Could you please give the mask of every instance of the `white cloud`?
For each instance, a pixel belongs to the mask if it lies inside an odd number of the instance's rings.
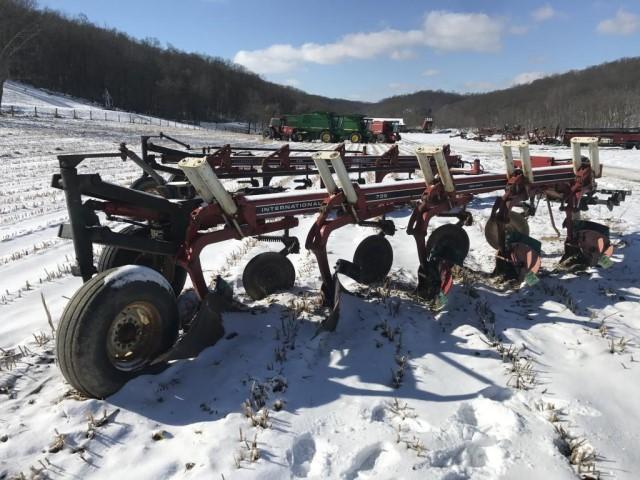
[[[427,70],[423,71],[422,75],[428,77],[437,75],[441,72],[439,70],[435,69],[425,69]]]
[[[547,4],[533,11],[531,15],[535,21],[542,22],[550,19],[557,16],[557,12],[556,12],[551,5]]]
[[[513,86],[517,85],[528,84],[534,81],[542,78],[546,76],[544,72],[539,72],[533,71],[535,72],[524,72],[516,75],[512,81],[511,85]]]
[[[346,34],[335,42],[326,44],[306,43],[296,47],[289,44],[276,44],[263,49],[250,51],[242,50],[236,53],[233,61],[259,74],[283,73],[291,70],[304,63],[335,64],[351,59],[368,59],[384,56],[398,60],[409,58],[413,55],[412,47],[427,46],[439,51],[459,51],[492,52],[500,49],[504,26],[501,20],[479,13],[455,13],[443,11],[433,11],[426,15],[421,29],[413,30],[405,30],[387,29],[374,32]]]
[[[637,15],[626,11],[622,9],[619,9],[613,18],[603,20],[598,24],[597,29],[598,32],[604,34],[628,36],[638,31],[640,24],[640,17]]]
[[[454,13],[442,11],[429,12],[425,20],[423,31],[425,44],[437,50],[444,51],[459,51],[492,52],[501,49],[501,38],[504,28],[503,21],[480,13]]]
[[[416,57],[416,55],[414,51],[409,49],[404,49],[402,50],[395,50],[391,52],[390,57],[394,60],[405,60],[412,59]]]

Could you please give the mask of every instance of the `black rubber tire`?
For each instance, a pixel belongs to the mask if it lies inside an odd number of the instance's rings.
[[[350,135],[350,139],[351,143],[361,143],[362,141],[362,136],[359,132],[355,132]]]
[[[386,143],[387,141],[387,139],[385,135],[381,133],[382,134],[378,134],[376,138],[378,143]]]
[[[131,185],[131,188],[140,191],[153,194],[160,196],[164,196],[158,189],[158,183],[152,178],[148,176],[143,176],[134,181]]]
[[[64,376],[73,388],[85,395],[96,398],[104,398],[116,392],[129,380],[148,370],[148,363],[135,370],[122,370],[117,368],[110,359],[107,350],[108,331],[114,319],[127,305],[136,302],[146,302],[154,306],[159,314],[161,324],[161,335],[155,340],[154,351],[149,356],[149,362],[171,347],[177,338],[179,325],[179,319],[175,296],[165,279],[152,269],[140,266],[129,266],[110,270],[100,273],[88,281],[76,292],[67,305],[60,320],[56,334],[57,361]]]
[[[255,300],[260,300],[273,293],[278,291],[290,289],[294,286],[295,280],[295,270],[292,263],[286,256],[276,252],[265,252],[257,255],[248,262],[243,272],[243,283],[245,290],[250,297]]]
[[[445,224],[435,229],[429,236],[426,243],[426,250],[429,255],[431,250],[438,245],[443,243],[452,249],[447,259],[453,261],[454,258],[459,260],[452,262],[461,265],[463,260],[468,254],[470,246],[470,241],[467,233],[463,228],[455,224]]]
[[[162,270],[156,267],[164,261],[164,256],[156,256],[114,246],[107,245],[103,249],[98,260],[97,268],[98,272],[101,272],[126,265],[141,265],[149,267],[163,274]],[[181,267],[176,265],[172,279],[167,278],[177,296],[178,296],[184,287],[187,277],[187,271]],[[140,226],[129,225],[118,232],[135,236],[146,236],[149,234],[148,229]]]
[[[332,136],[329,130],[324,130],[320,133],[319,138],[323,143],[331,143],[332,141]]]
[[[367,285],[382,282],[387,276],[393,264],[393,250],[388,240],[383,235],[377,234],[366,237],[357,247],[353,257],[353,263],[360,268],[360,283]]]

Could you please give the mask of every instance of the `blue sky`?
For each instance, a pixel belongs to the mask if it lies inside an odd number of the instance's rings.
[[[325,0],[321,1],[277,2],[262,0],[39,0],[39,5],[73,15],[84,14],[94,23],[123,31],[137,38],[152,37],[182,50],[226,58],[240,63],[271,81],[295,86],[307,92],[336,97],[373,101],[397,94],[425,89],[470,92],[498,89],[546,75],[584,67],[623,57],[640,55],[640,0],[568,0],[549,2],[542,0],[459,0],[437,1]]]

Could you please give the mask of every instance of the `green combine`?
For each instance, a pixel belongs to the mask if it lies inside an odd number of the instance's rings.
[[[306,114],[295,114],[272,118],[268,127],[263,135],[273,139],[295,141],[293,142],[319,140],[325,143],[338,142],[349,140],[354,143],[369,142],[372,136],[368,129],[364,120],[365,116],[356,114],[352,115],[339,115],[327,112],[315,112]]]

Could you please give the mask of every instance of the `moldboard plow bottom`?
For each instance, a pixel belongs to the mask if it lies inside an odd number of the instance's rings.
[[[479,195],[498,194],[485,230],[486,239],[496,252],[496,273],[533,285],[540,267],[541,244],[532,237],[526,220],[534,214],[538,201],[559,202],[566,217],[562,225],[566,228],[565,255],[588,266],[609,266],[613,250],[607,227],[579,217],[592,204],[618,205],[629,192],[614,190],[598,191],[595,180],[601,173],[596,142],[580,137],[574,141],[573,159],[565,160],[529,156],[527,142],[503,143],[506,173],[487,173],[476,160],[467,170],[452,166],[443,147],[417,147],[415,158],[400,168],[420,171],[423,178],[362,184],[349,176],[359,173],[348,168],[341,150],[312,152],[308,168],[321,178],[323,188],[255,194],[228,191],[218,175],[220,165],[218,155],[185,155],[176,162],[181,179],[163,193],[119,186],[102,180],[99,174],[78,172],[81,163],[107,156],[134,157],[126,147],[116,154],[60,155],[60,173],[53,176],[53,187],[64,190],[70,222],[60,227],[59,236],[73,239],[76,261],[74,272],[86,281],[69,302],[59,323],[57,338],[58,361],[63,374],[73,387],[91,397],[105,397],[117,391],[124,383],[155,365],[195,356],[224,336],[223,311],[240,308],[228,283],[218,275],[212,286],[205,280],[200,254],[207,245],[248,238],[280,244],[281,250],[260,253],[247,263],[241,279],[248,297],[258,300],[295,286],[295,269],[289,257],[300,253],[300,241],[290,233],[303,216],[315,216],[303,244],[316,257],[327,316],[318,326],[318,332],[338,329],[342,296],[345,291],[339,276],[345,275],[366,286],[384,283],[394,263],[394,251],[387,237],[397,234],[390,214],[408,206],[411,210],[406,232],[413,237],[417,251],[417,294],[438,308],[444,306],[454,283],[452,269],[463,264],[473,244],[464,228],[472,224],[471,202]],[[327,256],[327,245],[334,231],[351,226],[371,228],[372,232],[357,247],[351,260],[339,259],[332,269]],[[190,300],[196,306],[190,314],[179,315],[178,306]],[[429,224],[434,217],[452,221],[429,231]],[[105,246],[96,267],[93,245]],[[581,156],[580,145],[589,145],[589,158]],[[520,160],[513,160],[511,148],[520,148]],[[194,290],[182,291],[188,275]],[[111,226],[115,223],[125,226],[119,230]],[[597,192],[610,196],[599,200]]]

